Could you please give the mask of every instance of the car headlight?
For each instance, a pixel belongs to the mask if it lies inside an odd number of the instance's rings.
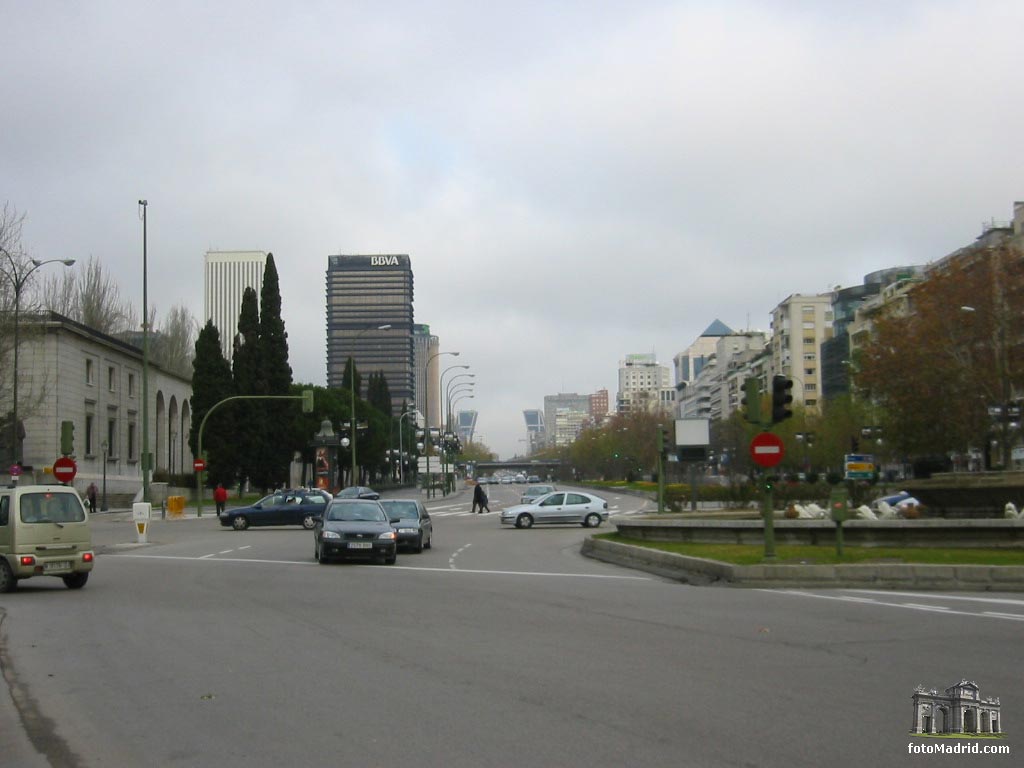
[[[334,531],[324,530],[322,534],[322,539],[339,539],[341,538],[340,534]]]
[[[408,534],[414,534],[418,532],[419,529],[406,527],[407,528],[399,528],[398,531],[399,533]]]
[[[397,537],[394,531],[389,531],[387,532],[381,533],[378,537],[379,540],[393,540]]]

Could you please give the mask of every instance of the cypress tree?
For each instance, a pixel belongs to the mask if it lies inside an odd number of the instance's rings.
[[[244,290],[239,314],[238,331],[234,340],[233,363],[233,375],[236,392],[240,395],[258,395],[267,394],[261,376],[259,336],[259,315],[256,292],[251,287]],[[265,419],[261,417],[263,402],[242,400],[235,404],[236,424],[236,443],[238,450],[238,466],[241,479],[248,478],[253,485],[263,489],[267,487],[260,471]]]
[[[192,454],[196,455],[199,429],[208,411],[220,401],[235,394],[231,368],[221,350],[220,334],[211,319],[200,332],[195,343],[192,379],[193,393],[191,399],[192,418],[189,443]],[[234,416],[231,405],[220,407],[206,422],[203,432],[204,443],[203,448],[209,457],[207,477],[210,484],[223,483],[229,487],[234,484],[236,473],[234,450]]]
[[[277,396],[289,394],[292,378],[285,325],[281,313],[281,300],[278,274],[273,255],[268,253],[263,279],[260,301],[259,328],[259,365],[264,394]],[[295,404],[285,401],[264,401],[254,403],[263,414],[264,434],[258,472],[265,488],[287,483],[294,445],[288,439]]]

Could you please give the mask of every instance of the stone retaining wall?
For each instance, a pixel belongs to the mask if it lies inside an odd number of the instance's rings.
[[[603,561],[652,573],[695,585],[772,588],[829,588],[998,591],[1024,591],[1024,566],[868,564],[808,565],[768,564],[741,566],[590,537],[583,542],[582,554]]]
[[[881,547],[993,547],[1024,548],[1024,520],[970,520],[966,519],[882,520],[858,520],[843,523],[844,542],[852,546]],[[722,544],[763,544],[763,520],[686,519],[678,517],[647,517],[613,518],[613,523],[624,537],[640,540]],[[774,526],[776,544],[834,546],[836,525],[830,520],[775,519]]]

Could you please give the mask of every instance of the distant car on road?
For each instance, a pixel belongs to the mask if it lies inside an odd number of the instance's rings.
[[[537,475],[529,475],[526,480],[527,483],[541,483],[541,478]]]
[[[219,515],[219,521],[222,526],[241,531],[254,526],[300,525],[309,530],[313,529],[317,517],[321,516],[331,498],[330,494],[324,491],[313,489],[295,489],[275,492],[261,499],[252,505],[228,509]]]
[[[518,528],[530,528],[537,524],[577,523],[587,527],[598,527],[603,521],[608,519],[608,503],[603,499],[588,493],[556,491],[540,497],[532,503],[513,506],[501,511],[500,522],[504,525],[514,525]]]
[[[540,484],[538,485],[528,485],[522,494],[520,504],[530,504],[540,497],[556,491],[554,485]]]
[[[335,498],[342,499],[348,499],[355,498],[360,499],[377,500],[380,498],[380,494],[371,488],[362,486],[351,486],[342,490],[334,496]]]
[[[417,554],[424,550],[432,547],[432,523],[429,513],[421,501],[413,499],[391,499],[379,502],[384,508],[397,535],[397,547],[406,548]]]
[[[326,564],[336,559],[369,559],[389,565],[396,561],[397,545],[397,536],[382,505],[377,500],[361,499],[339,499],[335,498],[327,507],[322,518],[318,519],[314,528],[315,559],[321,564]]]

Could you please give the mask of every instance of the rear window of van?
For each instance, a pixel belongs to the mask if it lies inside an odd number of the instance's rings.
[[[23,494],[20,498],[20,514],[22,523],[65,523],[84,522],[85,518],[84,508],[76,496],[66,493],[58,493],[40,492]]]

